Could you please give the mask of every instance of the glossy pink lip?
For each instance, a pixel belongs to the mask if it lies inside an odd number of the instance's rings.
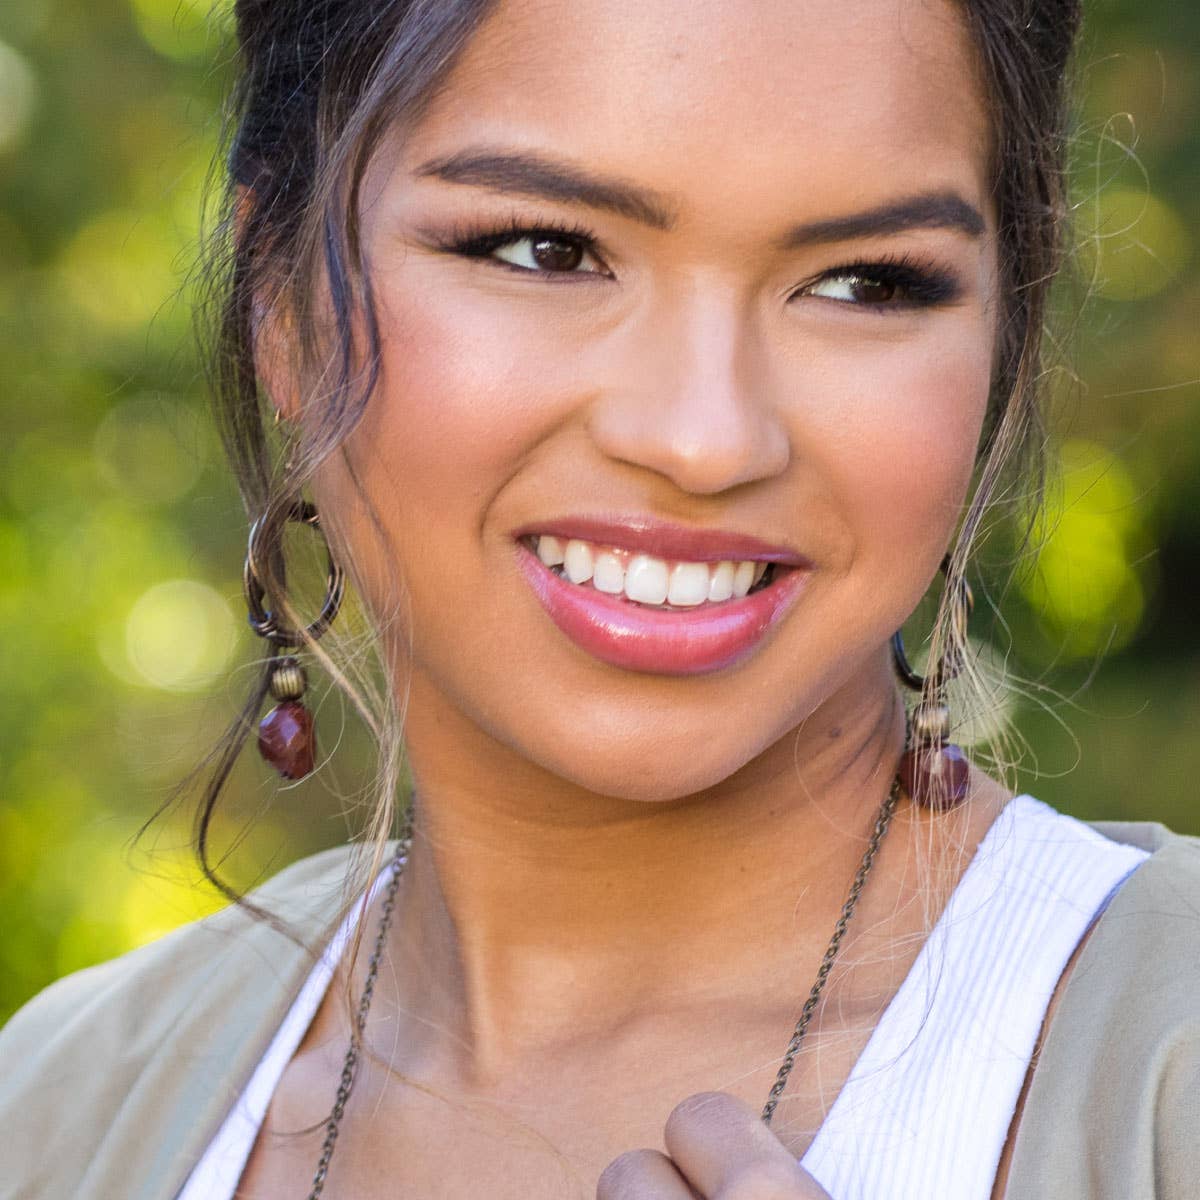
[[[668,559],[705,562],[756,560],[801,568],[812,566],[806,559],[786,546],[770,543],[748,535],[676,525],[646,518],[612,519],[597,517],[573,516],[527,526],[513,531],[512,536],[517,539],[545,534],[566,540],[581,539],[603,546],[626,549]]]
[[[747,657],[785,612],[810,576],[808,569],[784,569],[771,584],[740,599],[677,610],[655,608],[568,582],[544,566],[526,542],[517,542],[517,563],[552,622],[579,647],[601,661],[627,670],[677,676],[703,674],[731,666]],[[606,545],[628,544],[596,538]]]

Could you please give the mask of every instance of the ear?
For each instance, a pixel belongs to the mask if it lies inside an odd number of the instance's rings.
[[[256,295],[252,303],[251,330],[255,371],[260,387],[274,408],[277,420],[297,421],[300,415],[300,389],[295,364],[297,358],[292,322],[277,306]]]
[[[299,412],[299,395],[298,382],[292,365],[295,361],[293,327],[266,280],[255,280],[252,285],[255,290],[251,301],[250,332],[256,378],[275,409],[276,419],[296,420]],[[247,233],[253,217],[256,195],[252,188],[239,184],[236,189],[233,214],[235,234],[240,244]]]

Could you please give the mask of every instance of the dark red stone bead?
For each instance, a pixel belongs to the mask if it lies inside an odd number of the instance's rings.
[[[962,749],[952,742],[939,745],[919,744],[905,751],[901,759],[898,774],[901,786],[916,804],[940,811],[951,809],[966,799],[969,783],[969,763]]]
[[[260,722],[258,734],[258,748],[263,758],[278,770],[285,779],[299,780],[313,771],[315,759],[315,737],[312,716],[303,704],[294,699],[277,704]]]

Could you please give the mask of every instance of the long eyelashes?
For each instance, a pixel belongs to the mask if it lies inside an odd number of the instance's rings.
[[[514,217],[499,225],[456,225],[447,234],[434,237],[435,244],[442,250],[469,258],[482,259],[490,258],[501,247],[523,240],[552,240],[577,246],[584,252],[600,258],[594,233],[583,225],[555,223],[532,225]],[[536,271],[496,259],[497,266],[521,273],[547,275],[586,274],[590,272],[560,271]]]
[[[963,286],[955,274],[909,253],[850,262],[828,269],[794,289],[793,296],[820,295],[820,288],[844,293],[839,297],[828,297],[832,302],[869,310],[892,311],[950,304],[962,296]],[[467,258],[490,261],[502,269],[552,280],[605,274],[600,271],[560,270],[525,267],[492,257],[498,249],[524,240],[550,241],[571,247],[604,263],[594,234],[586,226],[550,221],[533,225],[514,216],[498,224],[459,224],[444,234],[430,237],[438,249]]]
[[[818,286],[844,281],[848,286],[845,290],[858,289],[862,299],[840,301],[872,308],[926,307],[950,303],[960,298],[963,288],[957,277],[949,272],[910,254],[903,254],[849,263],[826,271],[800,288],[796,294],[813,293]]]

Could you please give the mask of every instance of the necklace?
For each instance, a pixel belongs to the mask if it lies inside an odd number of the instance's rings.
[[[325,1123],[325,1137],[308,1200],[319,1200],[323,1192],[344,1112],[356,1079],[367,1018],[395,906],[400,877],[413,841],[410,833],[401,840],[390,865],[391,877],[385,890],[377,934],[368,963],[361,997],[354,1016],[352,1037],[345,1058],[334,1104]],[[853,879],[809,994],[799,1016],[761,1114],[762,1121],[769,1125],[793,1067],[864,886],[900,797],[900,783],[897,777],[879,811],[866,849]]]

